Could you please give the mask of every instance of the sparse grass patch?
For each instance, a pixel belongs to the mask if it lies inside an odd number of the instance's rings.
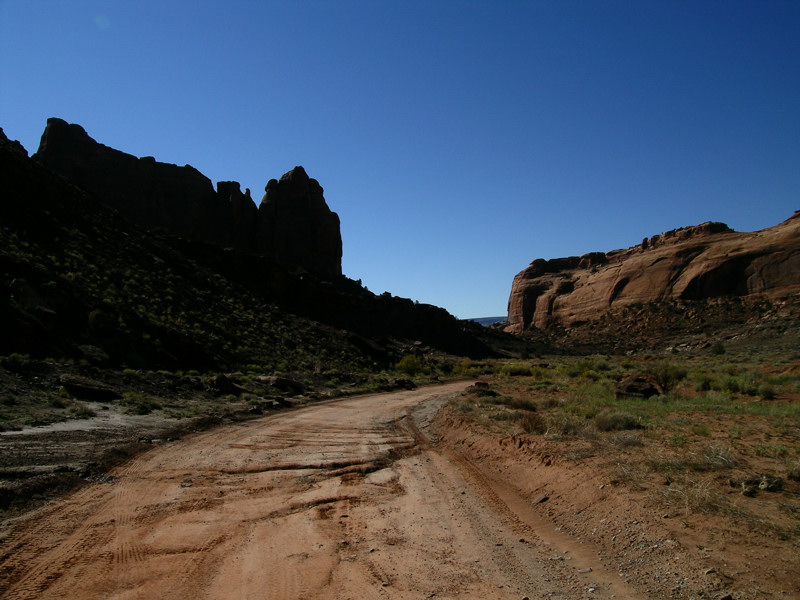
[[[711,433],[707,425],[703,423],[693,423],[690,428],[692,433],[695,435],[705,437],[710,437]]]
[[[120,403],[127,407],[127,412],[131,414],[140,415],[147,415],[154,411],[162,408],[161,404],[155,399],[140,393],[134,392],[126,392],[123,397],[123,399]]]

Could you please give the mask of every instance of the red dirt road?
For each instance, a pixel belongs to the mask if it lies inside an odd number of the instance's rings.
[[[9,600],[31,598],[196,599],[503,598],[543,597],[566,598],[640,597],[612,570],[605,570],[591,549],[554,530],[510,486],[489,477],[464,458],[440,449],[428,439],[427,425],[442,403],[468,386],[461,382],[416,390],[333,401],[189,436],[154,448],[113,472],[108,481],[88,485],[47,507],[16,528],[0,547],[0,596]]]

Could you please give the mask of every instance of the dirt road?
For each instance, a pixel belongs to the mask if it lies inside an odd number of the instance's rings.
[[[6,599],[83,598],[343,599],[356,598],[569,598],[638,597],[613,570],[605,570],[592,550],[571,539],[537,516],[530,503],[501,481],[491,480],[477,466],[431,442],[427,424],[444,401],[469,385],[462,382],[411,391],[351,398],[308,407],[202,433],[155,447],[117,470],[106,481],[89,485],[39,512],[4,541],[1,548],[0,595]]]

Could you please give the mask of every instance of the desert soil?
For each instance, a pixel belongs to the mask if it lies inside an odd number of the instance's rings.
[[[601,497],[609,496],[590,474],[558,473],[545,457],[521,454],[509,464],[508,440],[502,445],[476,436],[439,412],[447,400],[461,393],[471,382],[457,382],[429,388],[331,401],[194,434],[154,446],[104,477],[44,506],[15,525],[0,542],[0,596],[7,599],[40,598],[257,598],[261,599],[432,598],[631,598],[694,597],[725,597],[722,568],[696,558],[696,550],[647,526],[648,515],[639,516],[611,496],[593,514],[595,528],[608,529],[607,543],[577,526],[588,506],[576,511],[571,498],[547,502],[561,490],[592,488]],[[541,473],[544,463],[551,480],[521,482],[520,473]],[[624,543],[625,550],[613,550],[612,538]]]

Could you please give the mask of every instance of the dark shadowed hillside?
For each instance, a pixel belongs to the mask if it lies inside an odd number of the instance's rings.
[[[3,137],[0,152],[3,199],[0,203],[0,275],[4,292],[0,299],[3,327],[0,354],[21,353],[42,357],[66,357],[89,359],[112,365],[159,368],[227,369],[254,363],[266,370],[363,369],[392,363],[412,342],[448,353],[474,356],[489,355],[492,351],[445,310],[386,295],[375,296],[351,280],[331,272],[326,280],[304,268],[290,270],[270,252],[255,253],[213,241],[213,235],[178,236],[163,225],[146,231],[103,200],[102,194],[119,195],[141,168],[163,173],[150,181],[159,192],[121,195],[131,214],[151,209],[179,216],[193,196],[174,191],[204,188],[217,206],[235,213],[234,201],[218,196],[196,171],[132,157],[85,140],[80,167],[60,168],[81,181],[103,180],[91,193],[27,156],[23,148]],[[321,192],[300,168],[269,184],[267,196],[285,204],[305,191],[321,199]],[[193,223],[194,231],[213,232],[213,209],[207,222]],[[92,175],[98,151],[102,156],[102,177]],[[340,262],[340,249],[334,242],[330,262]],[[119,181],[115,184],[114,173],[117,163],[123,164]],[[302,250],[293,249],[300,257],[295,267],[303,267]],[[160,177],[169,183],[159,188]],[[300,217],[298,227],[307,226]]]

